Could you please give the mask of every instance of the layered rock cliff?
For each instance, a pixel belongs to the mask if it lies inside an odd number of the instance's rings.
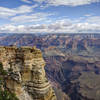
[[[42,54],[40,50],[34,47],[22,47],[18,48],[13,46],[11,47],[0,47],[0,62],[2,63],[4,71],[5,69],[7,73],[5,81],[6,88],[10,91],[15,93],[19,100],[56,100],[56,97],[54,92],[51,86],[45,76],[45,72],[44,69],[45,63],[42,57]]]

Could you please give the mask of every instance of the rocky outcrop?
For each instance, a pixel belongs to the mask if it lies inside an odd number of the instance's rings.
[[[2,47],[4,46],[0,47],[0,63],[1,61],[3,65],[3,69],[7,71],[7,76],[5,81],[6,85],[6,87],[9,91],[14,92],[19,99],[20,100],[56,100],[56,97],[54,92],[51,86],[45,76],[45,72],[44,69],[45,63],[42,57],[42,54],[40,50],[34,47],[22,47],[18,48],[13,46],[9,47]]]

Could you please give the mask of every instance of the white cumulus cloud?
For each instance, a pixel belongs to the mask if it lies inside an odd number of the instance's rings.
[[[29,0],[21,0],[22,2],[29,3],[33,3]]]
[[[25,15],[16,16],[11,18],[11,21],[17,23],[22,23],[35,22],[43,21],[47,19],[49,15],[50,16],[53,14],[47,13],[40,12],[40,13],[29,14]]]
[[[100,0],[33,0],[40,3],[44,2],[47,3],[48,6],[52,5],[55,6],[65,5],[72,6],[76,6],[90,4],[96,2],[100,2]]]
[[[88,17],[87,19],[87,16],[84,22],[79,21],[81,20],[77,21],[69,19],[56,20],[56,21],[49,24],[41,24],[25,25],[16,25],[18,26],[14,25],[8,25],[0,26],[0,32],[5,32],[10,33],[14,32],[12,33],[43,33],[41,32],[50,33],[80,33],[78,32],[82,33],[86,33],[85,32],[89,33],[93,33],[93,32],[95,33],[100,32],[100,23],[96,23],[96,18],[100,17],[98,16],[91,16],[93,17]],[[92,23],[90,22],[93,21]],[[93,20],[94,18],[94,22]]]
[[[18,14],[26,14],[34,11],[33,10],[36,6],[37,8],[37,4],[32,6],[24,5],[20,6],[16,8],[14,8],[10,9],[12,8],[0,7],[0,18],[6,18],[14,16]]]

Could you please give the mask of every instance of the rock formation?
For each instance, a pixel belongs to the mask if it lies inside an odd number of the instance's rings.
[[[45,76],[45,72],[44,69],[45,63],[42,57],[42,54],[40,50],[34,47],[22,47],[18,48],[14,46],[6,47],[2,47],[4,46],[0,47],[0,61],[3,65],[3,69],[7,71],[7,76],[5,81],[6,85],[6,88],[10,91],[15,93],[19,100],[56,100],[56,97],[54,92],[51,86]]]

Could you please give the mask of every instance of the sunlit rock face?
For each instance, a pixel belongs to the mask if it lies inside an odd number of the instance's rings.
[[[34,47],[22,47],[18,48],[13,46],[9,47],[0,47],[0,62],[2,62],[4,70],[6,70],[8,72],[7,77],[5,81],[6,82],[6,86],[10,91],[15,92],[15,93],[19,99],[20,100],[56,100],[56,97],[54,92],[51,86],[45,76],[45,72],[44,69],[45,63],[42,57],[42,54],[40,50]]]

